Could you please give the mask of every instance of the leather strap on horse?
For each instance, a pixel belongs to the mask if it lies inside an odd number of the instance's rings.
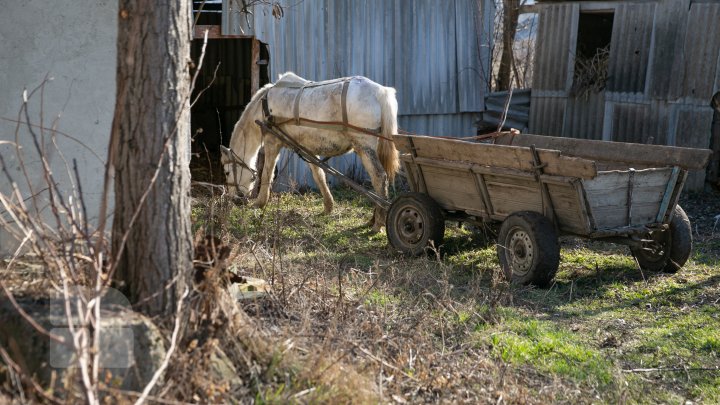
[[[353,78],[347,78],[343,83],[341,98],[341,102],[342,118],[344,126],[349,126],[348,118],[347,109],[347,95],[349,87],[350,82]]]
[[[303,91],[304,91],[306,87],[305,85],[301,87],[300,88],[295,98],[294,103],[293,113],[296,125],[300,125],[299,106]]]

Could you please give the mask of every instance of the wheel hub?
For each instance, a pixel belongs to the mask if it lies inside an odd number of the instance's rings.
[[[512,232],[507,245],[507,250],[512,268],[514,273],[520,274],[524,274],[531,268],[534,257],[534,247],[531,239],[528,233],[520,229],[517,229]]]
[[[397,228],[402,239],[402,240],[411,245],[417,244],[422,238],[424,231],[424,220],[418,211],[412,208],[408,207],[402,210],[397,221]]]

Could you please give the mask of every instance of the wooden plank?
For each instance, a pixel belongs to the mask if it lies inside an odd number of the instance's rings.
[[[410,188],[413,192],[419,192],[417,178],[417,174],[415,171],[414,165],[411,159],[405,160],[402,155],[401,158],[406,175],[406,178],[409,184]]]
[[[586,193],[589,209],[596,222],[595,226],[596,230],[632,225],[638,225],[656,222],[658,217],[668,184],[672,179],[674,168],[665,168],[634,171],[601,172],[595,179],[583,181],[583,185]],[[633,185],[629,184],[632,178]]]
[[[680,173],[680,169],[676,167],[673,170],[664,193],[656,219],[657,222],[662,222],[670,206],[671,199],[675,188],[677,186]]]
[[[663,223],[669,223],[671,220],[674,213],[675,206],[677,205],[681,192],[686,181],[688,176],[688,172],[684,170],[680,174],[675,189],[671,198],[671,203],[668,208],[668,210],[664,218]]]
[[[531,148],[477,143],[453,139],[419,136],[412,136],[411,141],[414,146],[418,157],[471,162],[489,166],[516,169],[529,172],[533,171],[533,162]],[[544,172],[549,175],[571,176],[587,179],[593,178],[597,173],[595,163],[589,160],[580,158],[563,156],[556,150],[538,149],[541,161],[547,164],[544,168]],[[396,135],[395,139],[399,137],[411,137],[407,135]]]
[[[217,25],[196,25],[193,30],[193,39],[203,39],[205,34],[206,29],[208,32],[208,39],[225,39],[250,38],[254,37],[247,35],[223,35],[221,32],[221,26]]]
[[[456,170],[427,166],[423,166],[423,172],[428,194],[444,209],[453,211],[460,210],[472,210],[481,211],[485,208],[482,203],[482,198],[479,193],[475,184],[475,175],[468,170],[464,173]]]
[[[425,165],[455,169],[462,171],[470,170],[475,173],[480,174],[489,174],[523,178],[526,179],[534,179],[534,175],[528,172],[520,170],[487,166],[467,162],[428,158],[419,157],[414,159],[405,156],[403,159],[411,159],[411,161],[424,166]],[[579,179],[575,177],[541,175],[542,182],[549,183],[564,184],[573,182]]]
[[[585,233],[586,229],[584,217],[582,213],[581,202],[576,190],[574,184],[565,184],[561,185],[551,184],[546,184],[552,201],[557,221],[561,231],[578,234]]]
[[[540,194],[537,187],[537,183],[532,179],[522,179],[504,176],[487,175],[485,179],[490,200],[494,208],[494,214],[506,216],[519,211],[529,211],[542,212],[542,202]]]
[[[539,148],[559,150],[565,155],[594,160],[600,162],[621,162],[653,165],[657,167],[666,166],[677,166],[691,170],[700,170],[706,166],[712,151],[708,149],[702,149],[679,147],[627,143],[556,137],[539,135],[521,134],[513,137],[506,135],[496,138],[496,142],[501,145],[524,146],[535,145]]]
[[[487,185],[485,181],[483,173],[475,173],[476,183],[479,191],[482,197],[485,213],[488,217],[494,213],[493,208],[487,188]]]
[[[580,233],[584,235],[588,234],[597,228],[596,225],[595,220],[591,213],[587,197],[581,181],[573,183],[580,203],[581,214],[583,223],[583,229]]]
[[[260,57],[260,42],[254,37],[252,41],[251,60],[251,94],[254,95],[260,88],[260,65],[258,64]]]

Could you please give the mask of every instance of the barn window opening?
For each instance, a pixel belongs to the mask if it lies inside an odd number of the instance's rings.
[[[598,93],[604,90],[607,83],[611,41],[613,28],[614,14],[610,12],[581,12],[579,16],[573,81],[571,95],[580,98],[586,98],[593,93]]]
[[[221,25],[222,19],[222,0],[193,0],[193,19],[197,21],[197,25]]]

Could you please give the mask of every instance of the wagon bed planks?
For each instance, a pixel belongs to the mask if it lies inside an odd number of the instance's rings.
[[[471,162],[494,167],[514,169],[532,173],[534,169],[532,150],[528,147],[507,146],[478,143],[452,139],[411,135],[395,135],[394,139],[397,149],[404,153],[408,153],[416,157],[435,159],[445,159],[455,161]],[[544,165],[543,172],[548,175],[564,176],[591,179],[597,175],[597,169],[594,161],[583,158],[565,156],[558,150],[538,149],[540,160]]]
[[[580,139],[539,135],[522,134],[513,136],[505,134],[495,139],[498,144],[510,146],[527,146],[534,145],[538,148],[560,150],[565,154],[590,159],[599,163],[612,162],[619,162],[628,164],[635,168],[666,166],[677,166],[687,170],[700,170],[705,168],[712,152],[707,149],[702,149],[616,142]]]

